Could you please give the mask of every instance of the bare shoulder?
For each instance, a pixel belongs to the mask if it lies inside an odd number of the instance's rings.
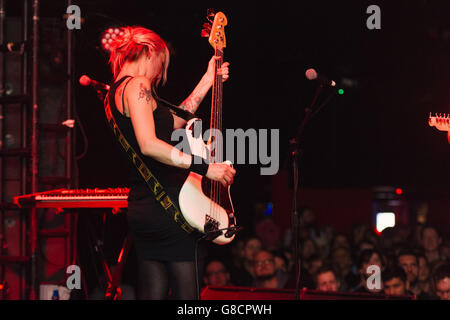
[[[151,89],[151,85],[150,81],[147,77],[143,76],[139,76],[131,79],[128,84],[128,89],[125,94],[128,101],[132,100],[133,101],[137,101],[141,103],[143,102],[146,103],[151,104],[153,100]]]

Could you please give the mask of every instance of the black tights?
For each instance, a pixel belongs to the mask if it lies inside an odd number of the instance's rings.
[[[195,263],[191,261],[171,262],[153,261],[141,261],[139,265],[138,290],[138,300],[162,300],[168,298],[169,288],[171,289],[171,299],[178,300],[192,300],[197,299],[197,293],[196,276]]]

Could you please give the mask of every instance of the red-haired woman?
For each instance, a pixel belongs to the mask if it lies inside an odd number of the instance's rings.
[[[184,120],[172,114],[167,107],[159,103],[154,96],[155,89],[161,82],[165,84],[169,62],[169,52],[165,43],[157,34],[148,29],[136,26],[121,28],[120,32],[111,45],[110,62],[114,78],[108,97],[112,113],[120,129],[133,148],[137,151],[153,173],[162,184],[173,200],[177,201],[179,191],[189,172],[193,171],[225,185],[233,183],[235,170],[224,163],[199,164],[193,162],[192,156],[181,152],[174,148],[171,135],[174,130],[185,125]],[[173,299],[193,299],[197,298],[195,266],[195,239],[179,227],[162,208],[130,162],[129,167],[130,176],[129,180],[130,186],[128,217],[129,228],[133,231],[139,266],[137,299],[164,299],[168,297],[169,288]],[[217,57],[212,57],[204,75],[189,97],[179,107],[194,113],[212,85],[214,77],[214,65]],[[228,77],[229,63],[225,62],[219,70],[224,82]],[[172,158],[173,151],[178,155],[177,159]]]

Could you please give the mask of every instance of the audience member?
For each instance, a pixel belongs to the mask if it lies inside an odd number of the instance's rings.
[[[279,249],[271,251],[274,257],[275,262],[275,266],[277,270],[280,270],[286,273],[289,273],[291,269],[288,268],[292,267],[289,260],[290,256],[289,253],[282,249]]]
[[[435,271],[432,276],[434,293],[440,300],[450,300],[450,263],[446,263],[440,265]]]
[[[234,284],[240,286],[251,286],[254,280],[254,276],[253,271],[254,261],[253,261],[255,254],[261,250],[261,242],[258,237],[253,236],[249,236],[244,242],[243,250],[242,255],[243,258],[241,264],[240,262],[240,267],[234,268],[231,273],[231,279]]]
[[[422,293],[420,289],[417,284],[418,281],[419,267],[418,259],[415,253],[411,251],[401,251],[397,257],[397,264],[405,271],[409,285],[409,290],[418,297]]]
[[[417,256],[419,268],[418,273],[417,287],[421,290],[420,291],[425,293],[429,296],[431,292],[430,285],[430,267],[426,258],[423,254],[421,254]]]
[[[334,237],[331,242],[330,249],[332,251],[337,248],[339,247],[343,247],[349,249],[350,251],[351,247],[350,242],[347,237],[344,233],[337,233]]]
[[[375,249],[375,245],[373,243],[366,240],[362,240],[359,244],[357,248],[357,256],[359,256],[362,251],[367,250],[371,250]]]
[[[345,247],[338,247],[331,251],[331,264],[335,272],[339,279],[342,279],[341,287],[343,291],[347,290],[357,285],[359,281],[357,276],[352,272],[353,263],[351,255],[349,248]]]
[[[367,229],[367,226],[364,224],[356,224],[352,226],[351,235],[352,243],[351,243],[353,248],[357,248],[362,241],[364,240],[364,236]]]
[[[401,296],[410,295],[414,294],[409,291],[409,284],[406,273],[402,267],[397,266],[393,266],[386,269],[382,272],[382,278],[384,293],[387,295]]]
[[[323,263],[323,259],[318,255],[314,255],[309,258],[309,259],[304,261],[304,267],[309,274],[311,275],[315,275],[318,270],[322,267]]]
[[[315,289],[320,291],[324,291],[335,292],[339,291],[340,283],[332,267],[324,265],[319,268],[315,274],[314,279],[315,285]]]
[[[441,260],[448,262],[450,262],[450,241],[446,240],[447,241],[443,241],[439,248],[439,251]]]
[[[378,288],[368,289],[368,278],[372,275],[369,271],[369,266],[377,266],[380,268],[380,272],[384,270],[385,263],[383,260],[382,254],[377,250],[364,250],[358,259],[358,263],[357,263],[360,279],[360,283],[350,291],[356,292],[371,293],[379,293],[383,288]]]
[[[327,234],[322,230],[315,226],[315,212],[310,208],[306,206],[299,209],[299,218],[300,230],[304,230],[307,234],[307,238],[309,238],[313,240],[316,247],[319,251],[326,251],[328,243],[327,238]],[[305,240],[305,238],[303,237],[300,239]]]
[[[238,269],[243,267],[243,262],[245,258],[244,247],[245,243],[244,239],[243,239],[236,237],[236,239],[232,242],[231,246],[232,264],[233,268],[234,268]],[[212,250],[214,249],[209,249]]]
[[[225,265],[222,261],[217,260],[213,260],[206,264],[203,280],[205,285],[223,286],[227,286],[231,285],[230,280],[230,274]]]
[[[363,240],[368,242],[372,243],[377,250],[380,246],[380,242],[379,237],[376,232],[372,229],[368,228],[365,232]]]
[[[279,227],[275,222],[271,216],[267,217],[264,217],[256,223],[255,229],[255,233],[257,237],[261,240],[262,246],[269,249],[275,249],[280,244],[281,240],[281,231]]]
[[[329,256],[330,254],[330,245],[333,239],[334,239],[337,232],[336,231],[332,226],[325,226],[323,229],[323,231],[325,235],[325,240],[326,242],[322,249],[321,247],[322,258],[325,258]]]
[[[425,251],[425,255],[429,263],[432,263],[436,261],[440,260],[439,247],[442,241],[442,239],[437,229],[434,227],[428,225],[423,227],[422,232],[422,236],[421,238],[422,242],[422,246]]]
[[[254,276],[255,280],[252,286],[263,288],[276,288],[280,289],[284,288],[287,283],[288,279],[288,274],[281,270],[277,270],[275,266],[275,262],[274,255],[270,252],[266,250],[261,250],[255,254],[253,262],[254,264]]]
[[[394,255],[394,253],[390,251],[392,251],[394,247],[394,246],[400,242],[398,238],[396,233],[396,229],[392,227],[387,227],[381,232],[380,241],[380,249],[386,253],[389,253],[389,255]]]
[[[300,259],[304,261],[309,259],[314,255],[316,255],[320,254],[319,250],[314,240],[310,238],[307,238],[300,243]]]

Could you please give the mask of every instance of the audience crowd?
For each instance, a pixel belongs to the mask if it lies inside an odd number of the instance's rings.
[[[299,240],[299,272],[295,272],[296,263],[293,258],[294,241],[289,230],[283,234],[269,216],[260,220],[250,234],[238,236],[230,245],[208,248],[202,280],[203,285],[253,287],[280,289],[295,289],[298,280],[300,290],[304,288],[318,291],[359,293],[364,294],[382,294],[399,298],[432,299],[450,300],[450,244],[448,235],[442,234],[436,226],[419,223],[412,226],[399,226],[384,229],[380,234],[368,225],[354,225],[349,234],[337,232],[331,227],[316,228],[314,211],[309,208],[302,208],[300,215]]]

